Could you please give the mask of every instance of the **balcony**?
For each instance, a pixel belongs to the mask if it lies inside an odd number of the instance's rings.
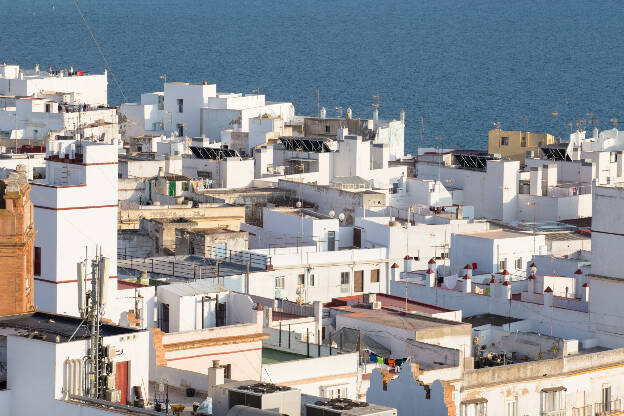
[[[597,403],[595,405],[595,416],[611,415],[619,413],[622,411],[621,402],[620,398],[612,401]]]
[[[590,405],[585,405],[587,406],[579,407],[573,407],[572,410],[572,416],[593,416],[592,411],[592,406]]]
[[[541,416],[566,416],[566,412],[565,408],[560,410],[546,411],[542,411],[541,414]]]

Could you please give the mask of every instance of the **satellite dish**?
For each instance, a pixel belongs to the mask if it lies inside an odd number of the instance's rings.
[[[336,217],[335,216],[335,212],[334,210],[330,210],[329,212],[329,216],[332,218]]]
[[[340,213],[338,219],[339,217],[339,221],[341,222],[344,221],[345,217],[344,213]]]
[[[301,201],[297,201],[296,203],[296,207],[299,208],[301,208],[302,204]]]

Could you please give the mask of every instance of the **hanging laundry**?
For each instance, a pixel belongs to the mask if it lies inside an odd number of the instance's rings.
[[[377,358],[377,363],[380,364],[384,364],[384,358],[379,356]]]

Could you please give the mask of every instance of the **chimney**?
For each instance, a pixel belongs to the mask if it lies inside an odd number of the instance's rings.
[[[492,297],[496,296],[496,286],[498,282],[497,281],[494,276],[493,274],[492,277],[489,283],[489,287],[490,293],[489,291],[489,296]]]
[[[412,270],[412,263],[413,259],[411,256],[407,255],[404,258],[404,271],[405,273],[413,271]]]
[[[510,281],[506,281],[502,283],[501,295],[504,299],[509,300],[511,299],[511,283]]]
[[[70,75],[72,73],[74,73],[74,69],[73,66],[70,66],[69,71]]]
[[[436,260],[433,256],[428,262],[428,268],[434,271],[435,272],[437,272],[437,265]]]
[[[428,287],[432,288],[436,287],[436,275],[434,271],[430,268],[429,268],[426,273],[427,273],[427,281]]]
[[[510,281],[510,274],[507,269],[504,269],[500,274],[502,275],[502,279],[500,280],[507,282],[505,281]]]
[[[397,281],[397,275],[398,269],[399,267],[397,263],[394,263],[391,267],[391,277],[392,281]]]
[[[543,299],[543,306],[548,308],[552,307],[553,303],[553,290],[549,287],[548,287],[544,290]]]
[[[349,107],[348,109],[347,107],[346,114],[346,119],[348,120],[352,119],[353,115],[352,109]]]
[[[464,275],[467,275],[471,278],[473,274],[473,269],[471,265],[470,264],[466,264],[464,267]]]
[[[528,278],[528,292],[531,297],[535,294],[535,275],[530,275]]]
[[[583,289],[583,300],[587,303],[589,303],[590,299],[590,286],[588,282],[587,282],[582,285]]]
[[[39,72],[39,65],[37,64],[35,64],[34,68],[35,72]]]
[[[543,196],[542,187],[542,169],[539,167],[530,167],[530,195],[539,196]]]
[[[321,107],[320,112],[320,117],[321,119],[325,119],[326,117],[326,109],[325,107]]]
[[[220,360],[213,360],[213,366],[208,369],[208,384],[207,388],[208,396],[212,396],[215,386],[222,385],[225,379],[224,374],[225,376],[225,368],[220,366]]]
[[[462,277],[464,283],[463,287],[465,292],[467,293],[471,293],[472,291],[471,276],[467,274],[465,274],[463,278]]]
[[[403,108],[400,113],[400,119],[403,125],[404,123],[405,125],[405,111]]]
[[[378,108],[374,108],[373,113],[373,120],[376,124],[378,122],[379,118],[379,110]]]

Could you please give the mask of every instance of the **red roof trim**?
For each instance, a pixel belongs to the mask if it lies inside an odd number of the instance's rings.
[[[390,267],[394,269],[399,268],[398,264],[396,263],[395,263]]]
[[[544,291],[544,293],[551,293],[554,291],[549,287],[547,287]]]

